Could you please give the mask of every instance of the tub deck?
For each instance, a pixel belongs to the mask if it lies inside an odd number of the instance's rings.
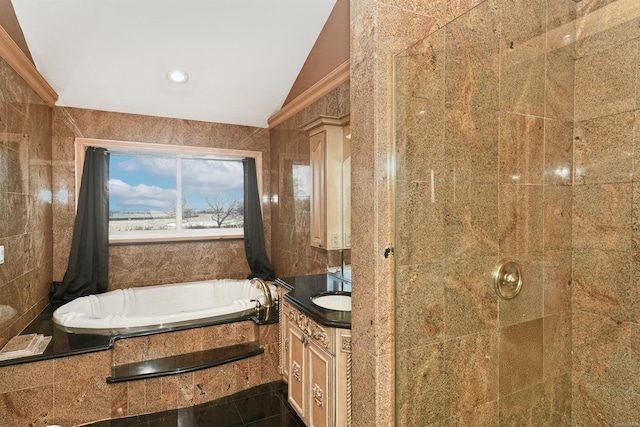
[[[262,324],[254,319],[190,327],[132,335],[104,336],[66,333],[53,324],[52,317],[54,307],[49,307],[22,333],[36,332],[53,336],[53,341],[42,355],[5,361],[0,369],[0,398],[26,410],[2,414],[3,425],[53,424],[68,425],[82,425],[100,420],[114,419],[194,406],[212,401],[261,384],[280,379],[278,368],[278,324]],[[141,371],[147,378],[139,378]]]
[[[107,350],[111,348],[113,344],[113,337],[88,334],[81,335],[68,333],[62,330],[55,325],[52,319],[53,311],[63,304],[49,304],[19,335],[34,333],[38,333],[52,337],[51,341],[45,350],[42,354],[32,356],[0,361],[0,367],[56,358],[67,356]]]
[[[53,322],[52,316],[54,311],[63,304],[49,304],[19,335],[38,333],[52,337],[51,341],[42,354],[32,356],[0,361],[0,367],[51,359],[100,351],[110,350],[116,340],[160,333],[170,332],[248,320],[253,320],[259,325],[277,323],[277,313],[266,319],[260,319],[253,315],[248,315],[217,319],[204,319],[199,322],[162,327],[150,330],[133,330],[129,333],[125,333],[114,335],[101,335],[86,333],[74,333],[66,331],[61,327]]]

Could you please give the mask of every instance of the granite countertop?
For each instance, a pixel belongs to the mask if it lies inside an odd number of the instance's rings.
[[[289,302],[298,309],[311,317],[319,323],[326,326],[338,328],[351,329],[351,311],[342,311],[330,310],[317,306],[310,301],[312,297],[324,292],[351,292],[351,283],[329,274],[318,274],[316,275],[300,276],[276,279],[276,283],[290,291],[283,297]]]
[[[253,313],[239,317],[235,315],[213,319],[206,319],[189,324],[163,325],[156,328],[143,331],[135,331],[113,335],[101,335],[86,333],[72,333],[55,324],[52,319],[53,313],[61,304],[50,304],[20,333],[21,335],[34,333],[38,333],[51,337],[51,341],[43,353],[35,355],[0,361],[0,367],[50,359],[112,349],[115,339],[127,338],[166,332],[176,331],[193,328],[211,326],[216,324],[227,323],[244,320],[252,320],[258,324],[276,323],[278,318],[277,312],[272,312],[268,319],[256,317]]]
[[[113,337],[107,336],[88,334],[75,334],[67,333],[54,323],[52,319],[53,312],[62,304],[50,304],[20,333],[23,334],[39,333],[51,337],[50,343],[42,354],[0,361],[0,367],[44,360],[53,359],[59,357],[75,355],[98,351],[109,350],[113,344]]]

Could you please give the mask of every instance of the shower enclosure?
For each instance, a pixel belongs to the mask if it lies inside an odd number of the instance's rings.
[[[395,175],[394,179],[395,383],[395,421],[397,426],[452,425],[548,426],[597,425],[640,425],[640,194],[637,180],[640,164],[640,0],[486,0],[434,30],[394,58],[394,105]],[[497,296],[491,274],[503,258],[517,261],[523,277],[521,292],[511,300]]]

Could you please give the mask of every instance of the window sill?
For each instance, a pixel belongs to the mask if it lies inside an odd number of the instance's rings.
[[[210,236],[183,236],[139,237],[135,236],[124,238],[112,238],[108,241],[110,246],[132,245],[141,244],[154,244],[177,243],[183,243],[207,241],[234,240],[240,240],[244,239],[244,236],[240,234],[228,234],[230,235]]]

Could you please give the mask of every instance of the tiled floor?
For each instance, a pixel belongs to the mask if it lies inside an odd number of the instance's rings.
[[[164,412],[98,422],[86,425],[92,427],[256,427],[304,427],[303,423],[287,402],[287,387],[283,382],[274,382],[252,388],[228,397],[197,406]]]

